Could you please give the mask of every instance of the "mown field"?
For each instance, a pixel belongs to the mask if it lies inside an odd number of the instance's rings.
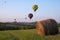
[[[36,30],[36,29],[23,30],[12,30],[4,31],[0,31],[0,40],[60,40],[60,27],[59,30],[59,34],[55,35],[43,36],[41,36],[37,35]]]

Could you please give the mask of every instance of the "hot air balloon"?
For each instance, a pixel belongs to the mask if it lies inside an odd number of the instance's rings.
[[[34,12],[38,9],[38,5],[33,5],[32,8],[34,11]]]
[[[26,15],[25,14],[25,19],[27,19]]]
[[[30,19],[34,16],[33,15],[32,13],[29,13],[28,16]]]
[[[6,1],[3,2],[6,3]]]

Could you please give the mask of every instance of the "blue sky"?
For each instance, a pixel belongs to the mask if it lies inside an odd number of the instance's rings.
[[[60,0],[0,0],[0,22],[13,22],[15,18],[17,21],[18,22],[32,22],[39,21],[51,18],[57,20],[55,21],[60,22]],[[32,9],[32,6],[35,4],[39,6],[37,7],[39,7],[37,11],[35,13]],[[31,20],[28,18],[28,14],[31,13],[34,15],[32,19]],[[27,17],[27,19],[24,18]]]

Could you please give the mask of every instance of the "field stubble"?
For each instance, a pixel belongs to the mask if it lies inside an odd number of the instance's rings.
[[[59,28],[59,34],[55,35],[42,36],[37,35],[36,30],[36,29],[24,30],[12,30],[4,31],[0,31],[0,40],[60,40],[60,26]]]

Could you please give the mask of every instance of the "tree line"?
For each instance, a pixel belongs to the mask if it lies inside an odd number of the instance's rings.
[[[35,24],[31,23],[23,23],[25,24],[21,23],[0,23],[0,30],[20,30],[24,29],[22,30],[29,29],[34,29],[35,28]]]

